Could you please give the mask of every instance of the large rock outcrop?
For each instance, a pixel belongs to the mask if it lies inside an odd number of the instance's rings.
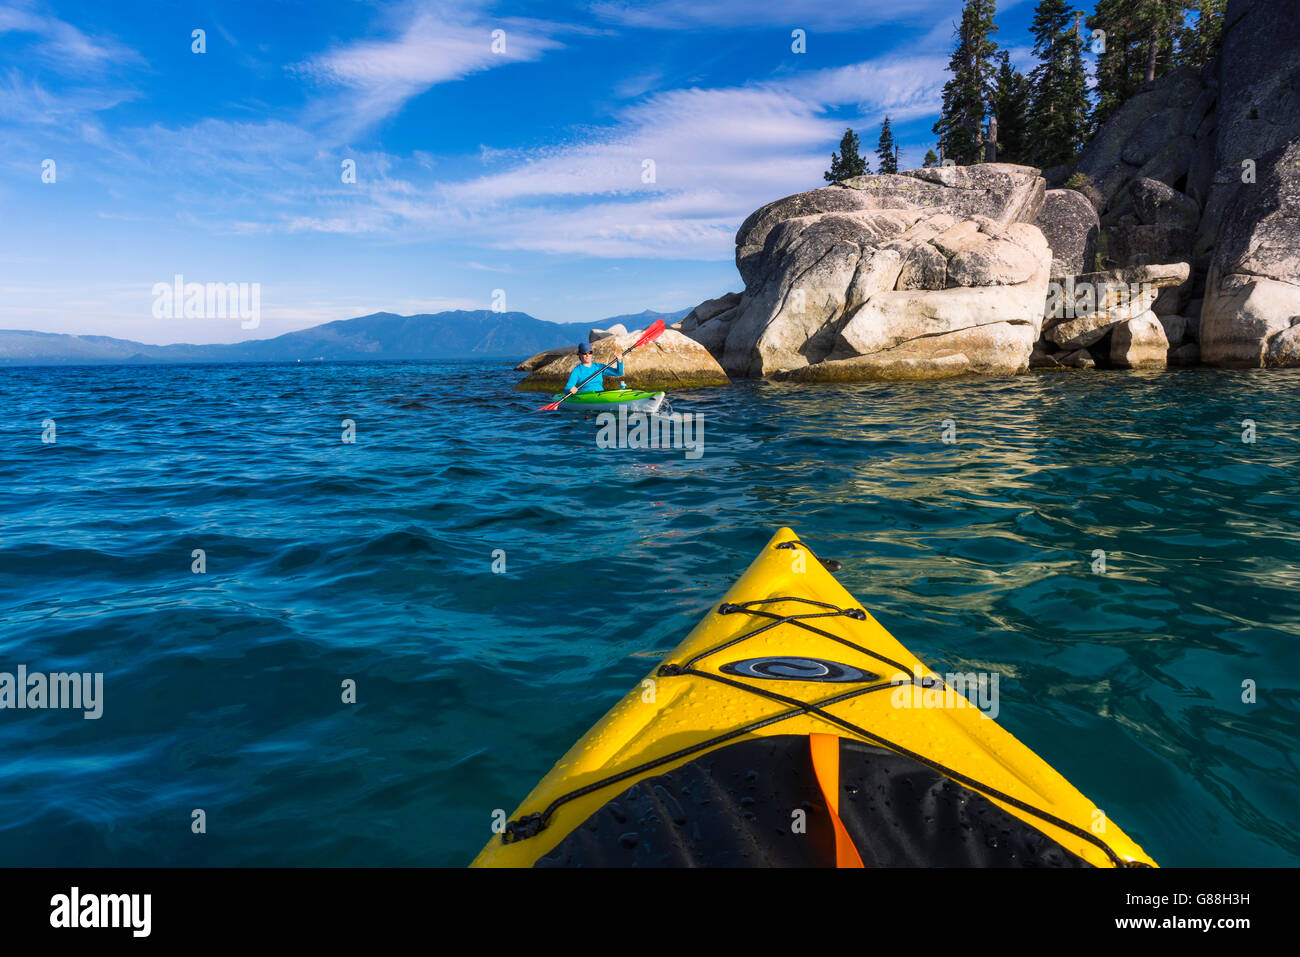
[[[1137,179],[1153,179],[1181,192],[1188,192],[1191,161],[1198,150],[1213,149],[1212,130],[1203,125],[1214,104],[1211,73],[1185,66],[1145,85],[1107,120],[1082,153],[1072,176],[1066,183],[1078,186],[1092,198],[1102,218],[1103,229],[1133,213],[1131,198],[1125,195],[1128,184]]]
[[[1197,238],[1197,252],[1206,260],[1217,243],[1219,223],[1239,191],[1249,187],[1246,164],[1258,163],[1261,157],[1300,138],[1300,18],[1291,0],[1229,0],[1224,19],[1222,49],[1216,65],[1217,99],[1213,120],[1213,138],[1202,164],[1206,169],[1208,188],[1203,205],[1205,211]]]
[[[798,194],[770,203],[751,214],[741,226],[736,238],[736,264],[747,289],[771,269],[764,252],[769,233],[781,223],[832,213],[855,213],[888,210],[942,210],[959,217],[982,215],[1004,223],[1033,220],[1041,208],[1045,189],[1036,169],[1005,164],[988,164],[969,167],[952,166],[912,170],[897,174],[885,174],[856,177],[839,184]]]
[[[710,350],[731,375],[842,379],[953,374],[953,370],[1001,373],[1023,371],[1040,324],[1052,252],[1034,223],[1044,207],[1045,184],[1036,169],[1008,164],[988,164],[972,167],[946,167],[861,177],[773,202],[750,215],[736,235],[736,262],[747,287],[736,302],[725,298],[702,303],[682,324],[682,329]]]
[[[1052,253],[1051,273],[1054,278],[1091,272],[1094,268],[1100,224],[1097,211],[1087,197],[1072,189],[1052,189],[1046,191],[1044,206],[1035,223],[1045,236]]]
[[[1197,232],[1214,173],[1215,109],[1218,93],[1217,64],[1203,68],[1181,67],[1145,85],[1108,120],[1084,150],[1068,183],[1089,197],[1100,216],[1099,258],[1103,270],[1184,261],[1192,263],[1199,284],[1209,260],[1204,250],[1197,259]]]
[[[1207,308],[1201,342],[1171,343],[1170,362],[1239,366],[1299,363],[1293,330],[1295,276],[1286,249],[1300,247],[1300,218],[1285,209],[1293,192],[1279,154],[1300,141],[1300,18],[1285,0],[1228,0],[1220,56],[1202,68],[1181,67],[1148,84],[1118,110],[1091,141],[1065,182],[1087,195],[1100,213],[1099,255],[1104,269],[1184,261],[1192,266],[1192,282],[1182,289],[1165,291],[1151,309],[1160,317],[1181,316],[1194,323]],[[1259,261],[1268,249],[1271,265]]]
[[[667,329],[655,341],[637,349],[625,360],[625,373],[621,378],[631,388],[650,390],[682,389],[729,384],[729,379],[712,355],[701,345],[677,330]],[[562,388],[579,360],[574,349],[566,349],[563,354],[539,365],[516,387],[524,390],[553,392]],[[639,338],[644,329],[623,334],[607,336],[592,344],[595,364],[613,361]],[[552,353],[543,353],[533,359],[539,359]],[[534,361],[528,360],[522,366]]]
[[[1046,171],[999,163],[863,177],[776,201],[751,214],[737,234],[736,259],[745,291],[703,303],[680,325],[733,375],[816,380],[1015,372],[1025,368],[1158,367],[1164,364],[1300,365],[1300,236],[1296,148],[1300,140],[1300,20],[1283,0],[1228,0],[1221,55],[1203,67],[1182,66],[1145,85],[1106,122],[1073,166]],[[1091,309],[1042,315],[1048,276],[1060,287],[1103,287]],[[1120,296],[1105,289],[1120,283],[1132,290]]]
[[[1204,362],[1224,366],[1300,366],[1300,139],[1259,158],[1256,183],[1242,185],[1225,211],[1207,283],[1201,321],[1201,352]]]

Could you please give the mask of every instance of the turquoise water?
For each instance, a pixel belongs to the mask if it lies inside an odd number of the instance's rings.
[[[939,671],[993,670],[1001,675],[1000,721],[1053,764],[1164,865],[1299,865],[1297,632],[1300,628],[1300,435],[1297,372],[1056,373],[1010,379],[825,387],[753,383],[674,396],[676,409],[705,414],[704,451],[596,449],[596,423],[562,413],[534,413],[539,397],[507,391],[518,376],[502,363],[379,363],[287,366],[0,369],[0,620],[0,670],[104,672],[103,717],[92,721],[73,711],[0,710],[0,864],[465,864],[489,837],[493,810],[511,811],[560,754],[682,638],[783,523],[844,567],[837,577],[903,642]],[[206,811],[207,834],[190,833],[194,808]],[[54,419],[57,443],[42,444],[42,420]],[[206,574],[191,572],[194,549],[206,551]],[[340,701],[345,679],[356,681],[357,703]],[[356,442],[341,442],[343,418],[356,422]],[[1255,704],[1241,701],[1244,680],[1258,684]],[[492,401],[472,406],[462,396],[487,389]],[[1243,419],[1255,421],[1256,442],[1242,443]],[[1106,573],[1093,572],[1094,549],[1106,551]],[[941,441],[950,418],[957,442]]]

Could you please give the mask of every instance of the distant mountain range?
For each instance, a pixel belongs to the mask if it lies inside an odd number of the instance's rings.
[[[576,345],[594,328],[604,328],[622,322],[630,331],[662,318],[671,324],[690,312],[690,308],[667,314],[648,310],[641,313],[611,317],[590,323],[556,323],[540,320],[522,312],[456,311],[408,316],[382,313],[333,322],[267,339],[230,344],[157,346],[103,336],[81,336],[30,331],[0,330],[0,365],[201,362],[271,362],[328,360],[497,358],[518,361],[543,350]]]

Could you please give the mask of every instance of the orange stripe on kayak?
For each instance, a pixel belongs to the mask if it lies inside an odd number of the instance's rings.
[[[831,734],[811,733],[810,738],[811,754],[815,773],[824,798],[829,809],[836,838],[836,867],[841,868],[863,868],[864,864],[838,813],[839,803],[839,736]]]

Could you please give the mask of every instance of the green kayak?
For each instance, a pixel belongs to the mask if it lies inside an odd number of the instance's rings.
[[[580,392],[563,401],[558,408],[585,412],[616,411],[620,408],[638,412],[653,413],[659,410],[665,400],[665,392],[648,392],[631,389]],[[552,397],[557,400],[562,397],[559,393]]]

